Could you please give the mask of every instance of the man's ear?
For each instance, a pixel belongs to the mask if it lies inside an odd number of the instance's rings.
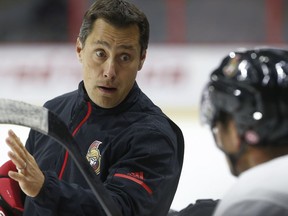
[[[83,47],[81,42],[78,36],[76,43],[76,51],[77,57],[80,63],[82,63],[82,53]]]
[[[138,71],[142,69],[144,62],[146,58],[146,56],[147,50],[146,50],[144,51],[143,51],[140,58],[140,62],[138,67]]]

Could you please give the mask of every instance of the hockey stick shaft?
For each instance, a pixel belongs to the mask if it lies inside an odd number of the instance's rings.
[[[18,101],[6,99],[0,99],[0,123],[5,124],[10,124],[19,125],[31,128],[41,133],[49,136],[56,140],[63,147],[69,152],[69,154],[80,171],[105,212],[109,216],[121,216],[120,210],[116,207],[112,198],[86,159],[81,155],[80,151],[79,146],[69,131],[67,127],[63,121],[56,115],[51,112],[45,108]]]

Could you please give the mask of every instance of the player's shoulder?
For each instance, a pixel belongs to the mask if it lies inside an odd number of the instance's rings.
[[[49,100],[44,103],[44,107],[48,108],[49,109],[53,109],[53,108],[61,106],[63,104],[67,104],[69,102],[75,101],[77,98],[77,90],[76,90],[74,91],[73,91],[66,93],[63,94],[55,97]]]
[[[229,205],[223,205],[223,200],[221,201],[220,202],[215,211],[214,216],[222,216],[243,215],[248,215],[259,216],[268,215],[279,216],[288,215],[288,209],[287,204],[285,205],[279,204],[278,202],[274,202],[270,200],[261,199],[254,199],[246,198],[232,203]]]

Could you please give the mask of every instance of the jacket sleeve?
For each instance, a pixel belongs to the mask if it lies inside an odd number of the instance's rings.
[[[96,211],[98,215],[106,215],[97,201],[92,191],[83,188],[75,184],[68,183],[59,180],[57,175],[53,172],[48,171],[44,173],[45,177],[45,181],[43,186],[39,194],[34,198],[28,197],[27,199],[34,204],[36,212],[40,215],[50,216],[61,215],[73,215],[78,216],[83,215],[95,215]]]
[[[106,187],[115,194],[119,203],[126,215],[167,215],[170,206],[177,188],[182,166],[183,152],[183,143],[178,142],[173,131],[168,135],[154,128],[147,129],[143,128],[128,131],[130,133],[122,136],[123,140],[119,139],[117,147],[112,152],[116,154],[122,151],[122,157],[111,166],[109,175],[106,181]]]

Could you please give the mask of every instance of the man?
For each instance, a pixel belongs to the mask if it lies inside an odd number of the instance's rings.
[[[211,74],[210,81],[204,91],[201,109],[203,121],[210,125],[217,145],[225,154],[232,173],[239,178],[237,182],[223,198],[215,211],[215,216],[253,216],[268,215],[279,216],[288,215],[288,176],[286,171],[288,162],[288,78],[288,52],[285,50],[269,48],[258,49],[235,52],[231,52],[221,63],[219,67]]]
[[[176,191],[182,167],[184,146],[182,132],[140,89],[135,81],[137,73],[142,67],[146,57],[149,35],[149,24],[145,15],[131,3],[121,0],[97,0],[85,14],[76,45],[76,53],[83,67],[83,81],[79,85],[78,90],[60,96],[46,103],[45,107],[57,114],[67,125],[80,146],[82,153],[87,159],[115,201],[115,207],[120,209],[123,215],[128,216],[155,215],[159,216],[167,214]],[[52,139],[31,129],[25,149],[13,131],[9,131],[7,142],[11,149],[9,156],[20,172],[9,171],[9,176],[18,182],[22,190],[26,195],[24,209],[24,215],[30,216],[37,215],[105,215],[98,202],[76,166],[65,150]]]

